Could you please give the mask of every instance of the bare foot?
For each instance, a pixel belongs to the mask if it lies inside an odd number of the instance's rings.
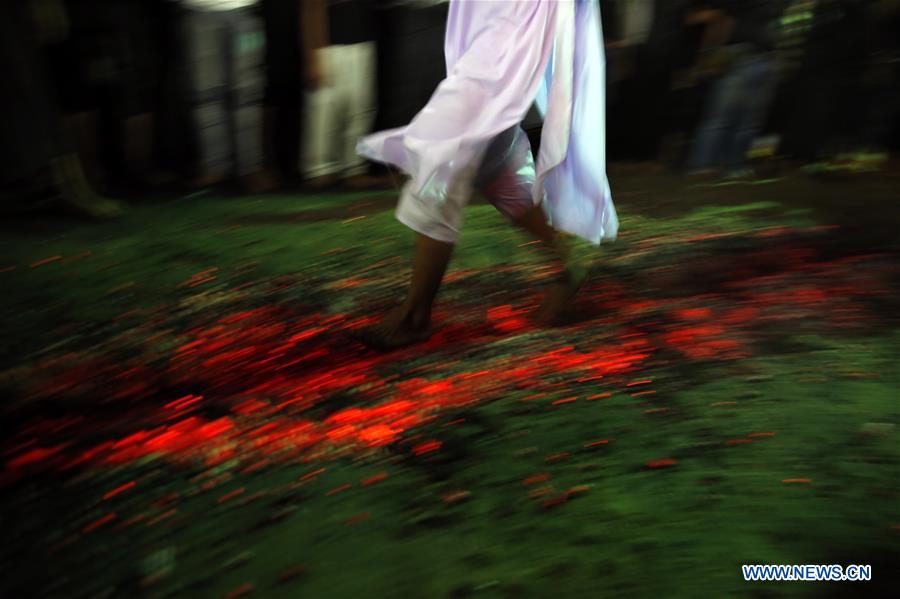
[[[86,178],[80,161],[76,155],[67,155],[51,160],[51,176],[63,202],[68,208],[88,217],[99,219],[109,219],[121,216],[124,212],[123,206],[116,201],[97,194],[88,182]]]
[[[63,202],[71,209],[81,214],[90,218],[102,220],[118,218],[123,215],[125,211],[122,204],[112,199],[111,199],[89,191],[77,193],[62,193]]]
[[[358,340],[369,348],[379,351],[392,351],[426,341],[431,337],[430,319],[414,315],[406,306],[401,306],[388,312],[382,320],[373,326],[361,331],[357,336]]]
[[[553,325],[559,322],[566,309],[588,278],[589,273],[586,268],[570,268],[565,270],[553,284],[544,300],[535,315],[536,319],[543,324]]]

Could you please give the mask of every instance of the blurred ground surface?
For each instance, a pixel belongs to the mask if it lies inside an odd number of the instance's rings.
[[[767,185],[696,186],[678,177],[632,167],[616,167],[611,176],[622,223],[620,240],[602,250],[578,249],[596,265],[593,277],[561,329],[537,329],[526,318],[547,278],[538,250],[485,206],[473,206],[440,303],[438,335],[426,345],[385,356],[369,353],[345,334],[371,320],[402,293],[412,238],[392,219],[393,194],[196,198],[139,205],[119,224],[84,224],[43,216],[6,222],[0,244],[4,346],[0,351],[3,403],[3,597],[239,597],[683,597],[877,596],[896,588],[900,535],[898,260],[898,177],[885,174],[852,180],[814,180],[796,174]],[[740,579],[742,563],[873,564],[873,583],[749,584]]]

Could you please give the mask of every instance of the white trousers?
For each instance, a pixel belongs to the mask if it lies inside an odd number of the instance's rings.
[[[331,175],[346,177],[366,173],[366,161],[356,153],[356,145],[359,138],[371,132],[376,110],[376,47],[374,41],[348,45],[333,45],[318,50],[325,73],[326,79],[317,90],[306,93],[306,125],[303,132],[300,171],[306,179]]]

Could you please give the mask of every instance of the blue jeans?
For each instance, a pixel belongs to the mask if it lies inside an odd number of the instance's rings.
[[[741,59],[720,79],[713,85],[691,152],[690,166],[693,170],[723,167],[728,170],[734,170],[742,167],[751,144],[762,128],[774,95],[775,77],[773,60],[765,56],[754,56]]]

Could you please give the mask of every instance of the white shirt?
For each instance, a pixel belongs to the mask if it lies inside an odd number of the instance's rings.
[[[190,9],[201,11],[218,11],[233,10],[248,7],[257,4],[258,0],[183,0],[183,4]]]

